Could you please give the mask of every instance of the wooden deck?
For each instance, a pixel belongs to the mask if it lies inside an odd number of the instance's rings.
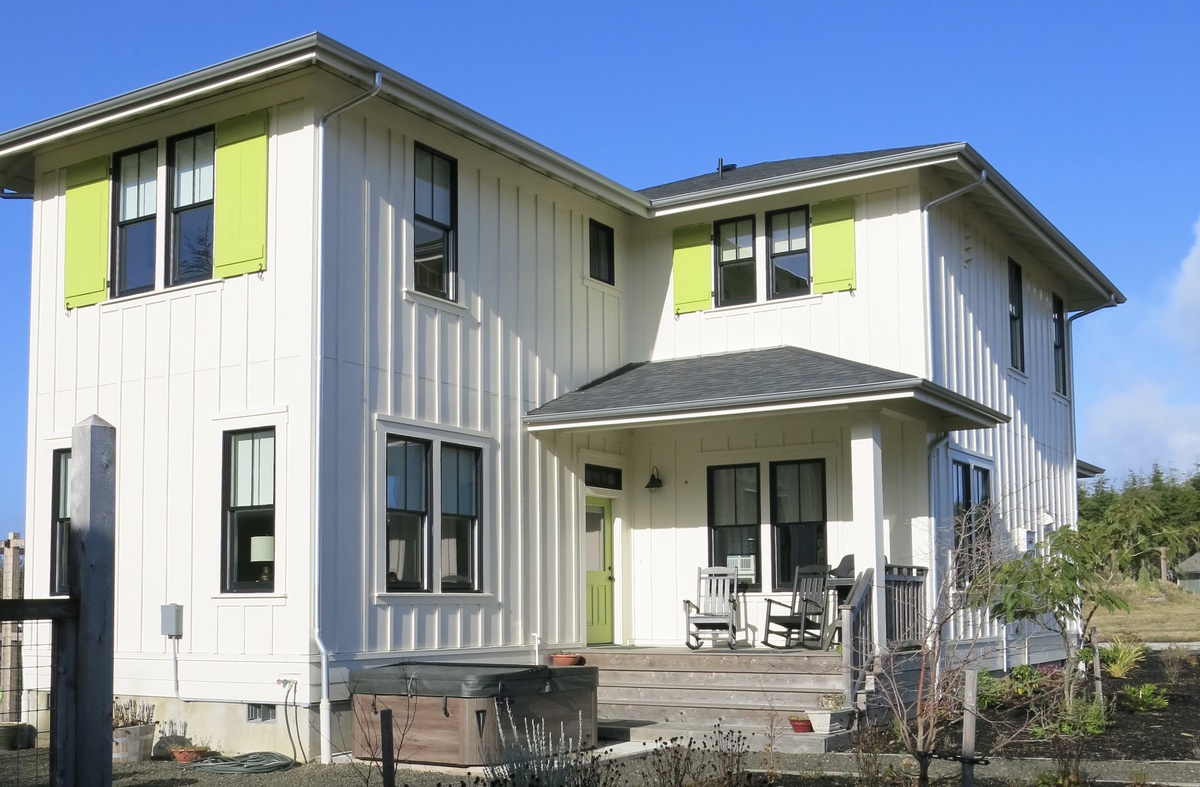
[[[762,648],[730,651],[724,648],[703,649],[602,646],[581,650],[586,663],[599,668],[598,712],[602,737],[647,740],[668,738],[687,730],[698,736],[719,723],[723,729],[738,728],[755,739],[773,729],[781,732],[774,745],[777,751],[824,751],[847,737],[791,733],[788,715],[820,707],[820,696],[843,690],[841,653],[800,649],[779,651]]]

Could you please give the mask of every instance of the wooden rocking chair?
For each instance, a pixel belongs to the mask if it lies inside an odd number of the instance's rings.
[[[805,645],[811,641],[815,647],[823,644],[826,602],[826,584],[829,573],[828,566],[810,565],[812,566],[796,567],[790,604],[767,598],[767,620],[762,639],[763,645],[774,648],[791,648]],[[768,640],[772,634],[784,638],[783,644],[773,644]]]
[[[692,651],[701,648],[701,633],[712,634],[714,646],[716,639],[724,631],[727,635],[729,649],[735,648],[737,621],[737,601],[736,594],[738,573],[736,568],[712,567],[698,569],[698,602],[683,601],[687,628],[685,643]]]

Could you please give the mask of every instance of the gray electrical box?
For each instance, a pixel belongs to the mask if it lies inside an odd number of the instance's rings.
[[[183,635],[183,606],[178,604],[166,604],[161,606],[161,634],[169,638],[176,639],[181,639]]]

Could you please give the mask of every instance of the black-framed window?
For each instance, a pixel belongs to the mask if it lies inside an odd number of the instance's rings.
[[[753,303],[756,299],[755,220],[753,215],[717,222],[714,228],[716,267],[717,305],[722,306]]]
[[[1009,258],[1008,267],[1009,298],[1010,358],[1010,364],[1015,370],[1025,371],[1023,289],[1021,265]]]
[[[710,565],[736,567],[739,575],[739,585],[751,589],[761,589],[761,554],[759,540],[760,518],[760,467],[756,464],[709,466],[708,471],[708,506],[710,541]]]
[[[1065,396],[1068,392],[1067,383],[1066,324],[1064,303],[1061,297],[1053,294],[1052,301],[1053,345],[1053,357],[1055,380],[1055,391]]]
[[[168,271],[168,286],[211,279],[213,274],[213,235],[215,148],[215,131],[210,128],[171,139],[168,145],[169,167],[171,175],[171,235]]]
[[[585,464],[585,483],[588,487],[622,490],[622,469],[592,464]]]
[[[61,449],[53,451],[52,482],[52,500],[53,512],[51,536],[50,595],[69,595],[69,562],[68,557],[71,517],[71,457],[72,453],[70,449]]]
[[[464,592],[478,591],[481,587],[480,570],[481,452],[476,448],[437,441],[426,441],[390,434],[387,439],[385,478],[386,510],[385,541],[385,589],[389,592],[419,591]],[[433,467],[436,461],[439,475],[439,493],[434,495]]]
[[[957,586],[963,587],[992,561],[992,501],[990,473],[989,468],[962,461],[954,460],[951,475],[954,512],[954,569]]]
[[[774,462],[770,463],[770,492],[773,545],[774,590],[790,589],[796,567],[827,563],[826,528],[827,516],[825,463],[823,459]]]
[[[225,523],[223,538],[223,592],[273,592],[275,585],[275,428],[265,428],[224,433],[224,471]]]
[[[455,161],[428,148],[419,145],[415,147],[414,208],[414,286],[417,291],[449,300],[456,300],[455,277],[457,267],[455,249],[455,237],[457,206],[457,174]]]
[[[589,271],[590,277],[610,285],[615,284],[614,259],[614,232],[612,228],[594,220],[589,220]]]
[[[114,201],[115,219],[113,292],[117,296],[128,295],[155,289],[155,277],[157,241],[158,149],[156,144],[116,155],[114,185],[116,192]]]
[[[809,212],[806,206],[768,213],[766,218],[768,229],[768,290],[770,298],[792,297],[811,293],[811,269],[809,255]]]

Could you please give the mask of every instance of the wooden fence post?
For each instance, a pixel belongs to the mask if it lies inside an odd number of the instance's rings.
[[[112,787],[112,744],[111,729],[113,686],[115,553],[115,428],[95,414],[76,425],[72,431],[71,488],[71,531],[69,537],[69,593],[78,604],[78,620],[66,622],[63,642],[57,645],[59,661],[53,693],[57,705],[52,714],[52,746],[56,753],[52,778],[60,786]]]
[[[974,772],[976,744],[976,726],[978,671],[970,668],[965,674],[961,771],[961,781],[962,787],[974,787]]]

